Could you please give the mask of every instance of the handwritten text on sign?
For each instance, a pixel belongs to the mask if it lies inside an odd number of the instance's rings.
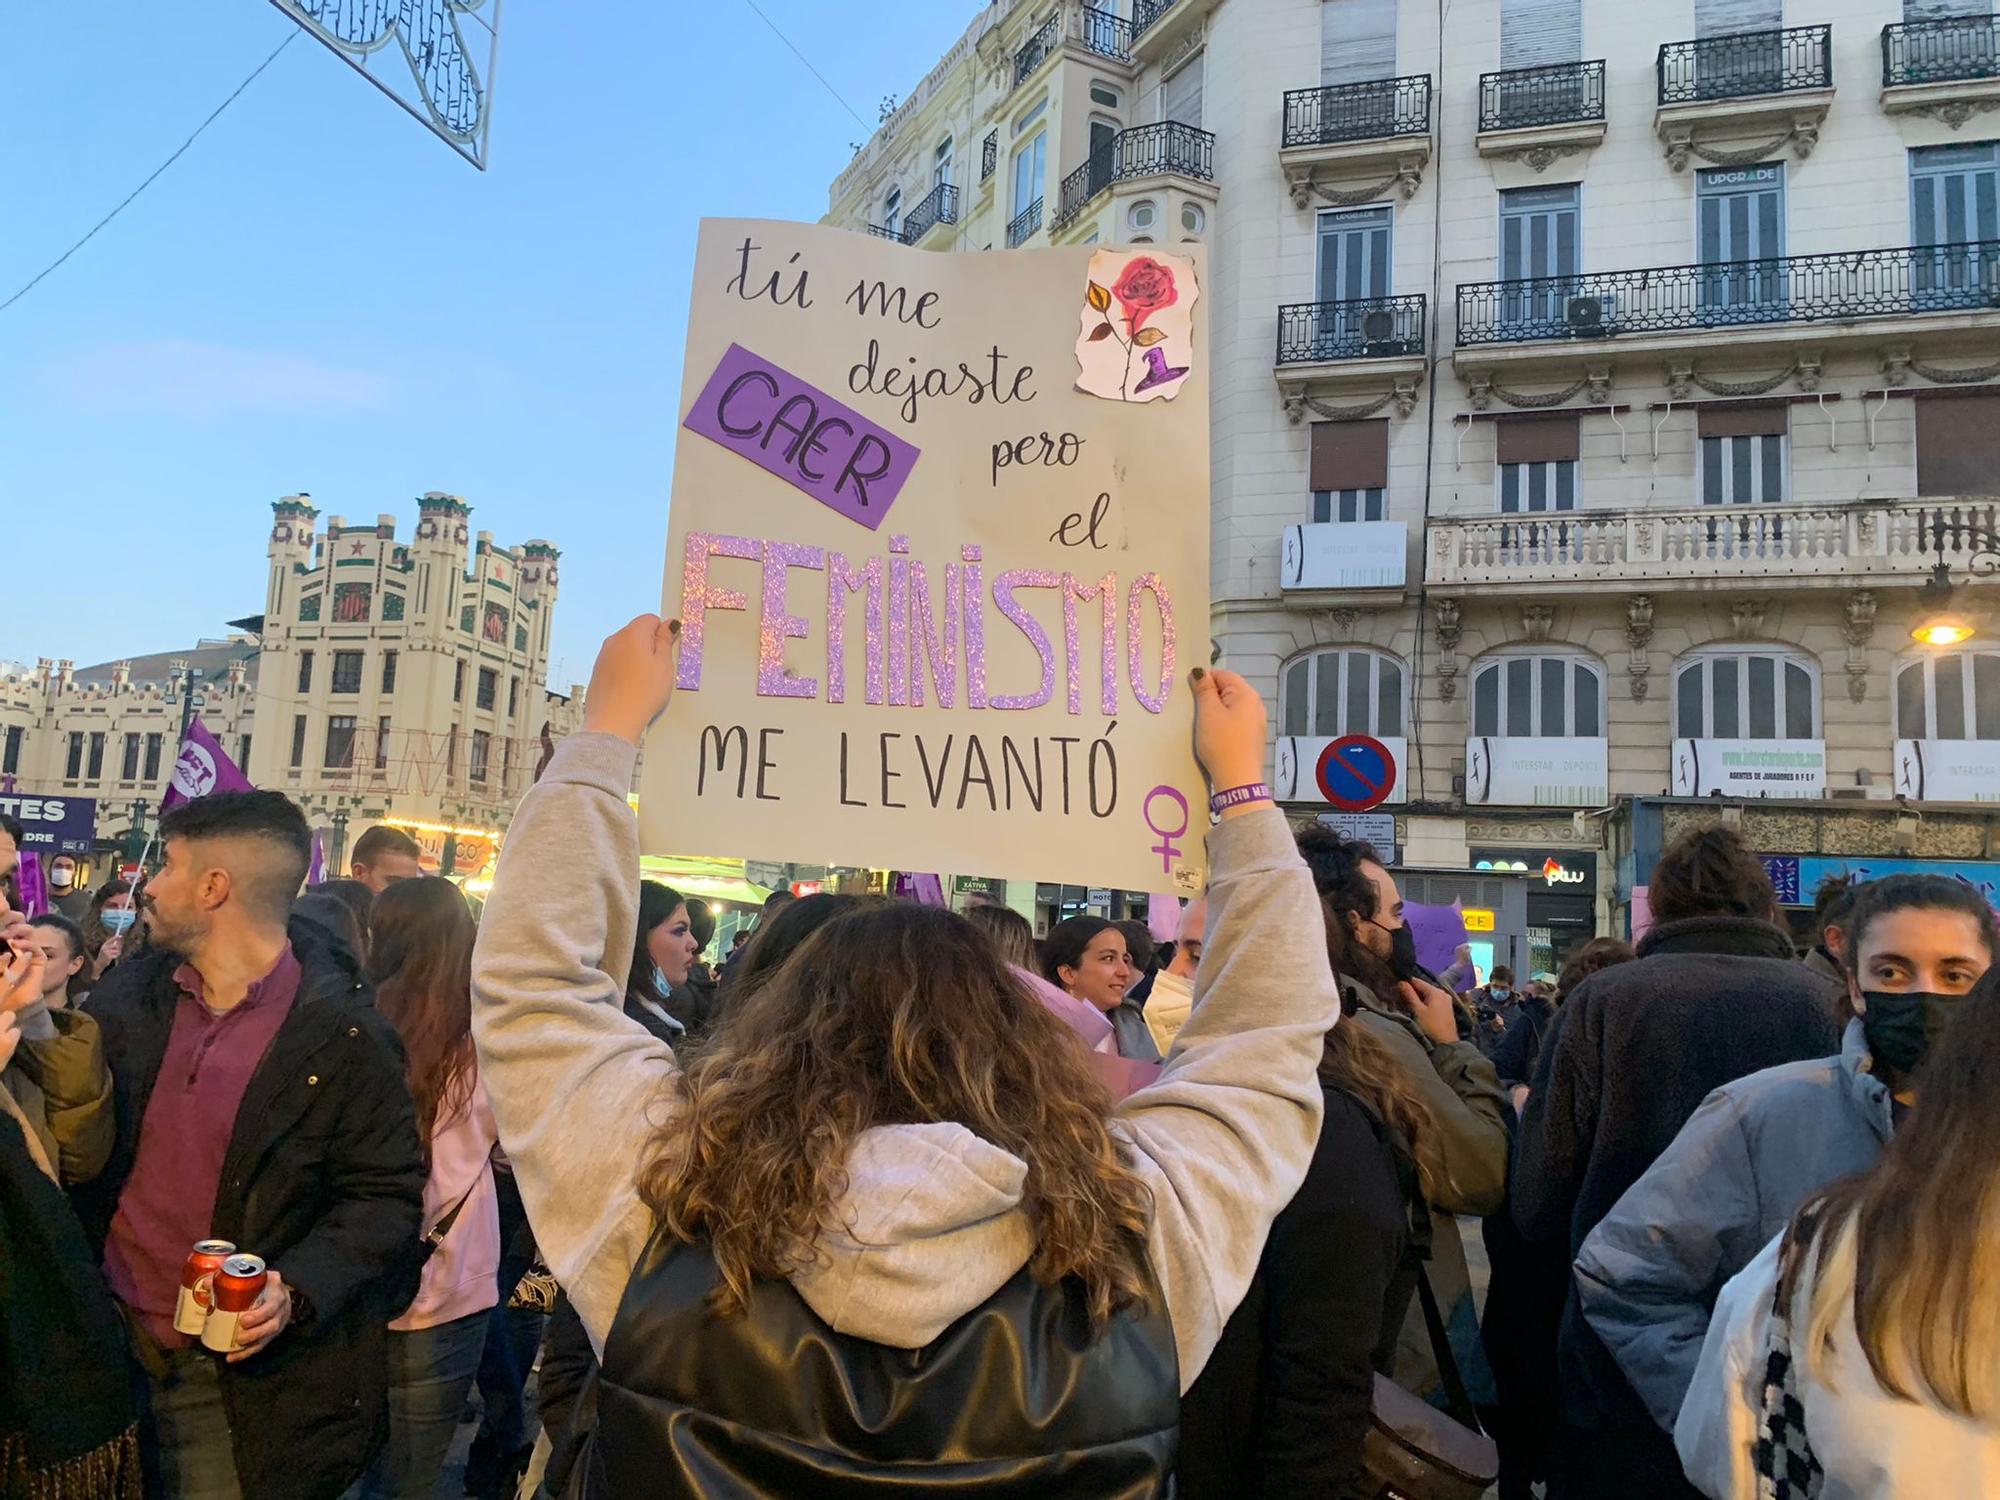
[[[823,227],[715,221],[703,225],[683,389],[690,397],[677,454],[664,601],[683,621],[678,698],[647,746],[641,829],[648,850],[1049,879],[1144,889],[1201,882],[1200,777],[1192,759],[1181,621],[1207,621],[1206,389],[1198,263],[1188,257],[1097,249],[938,257]]]

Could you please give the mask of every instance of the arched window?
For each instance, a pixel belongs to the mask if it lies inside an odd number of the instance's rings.
[[[1602,669],[1587,659],[1572,655],[1505,655],[1481,663],[1474,669],[1472,695],[1472,734],[1479,737],[1595,738],[1605,736],[1604,683]]]
[[[884,204],[882,227],[892,235],[901,233],[902,198],[900,187],[892,187],[887,194]]]
[[[1684,659],[1675,675],[1676,737],[1684,738],[1770,740],[1819,738],[1819,673],[1817,660],[1793,651],[1749,648],[1707,648]]]
[[[1329,737],[1358,733],[1399,739],[1406,733],[1406,673],[1401,663],[1388,655],[1362,647],[1317,650],[1288,664],[1281,675],[1280,732],[1288,736]]]
[[[1898,739],[2000,740],[2000,652],[1976,651],[1922,657],[1903,664],[1896,671],[1896,715]]]

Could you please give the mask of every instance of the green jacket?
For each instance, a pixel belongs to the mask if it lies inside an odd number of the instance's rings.
[[[1492,1063],[1470,1042],[1434,1043],[1406,1011],[1385,1005],[1367,986],[1342,977],[1341,984],[1357,1003],[1354,1018],[1389,1048],[1427,1111],[1431,1127],[1416,1148],[1427,1177],[1438,1186],[1429,1200],[1433,1241],[1427,1270],[1468,1380],[1477,1339],[1469,1270],[1456,1215],[1483,1217],[1504,1208],[1509,1155],[1508,1105]],[[1395,1378],[1408,1389],[1424,1395],[1441,1384],[1420,1306],[1414,1299],[1398,1345]]]
[[[22,1037],[12,1062],[0,1075],[0,1082],[18,1105],[65,1188],[92,1179],[104,1168],[114,1143],[115,1127],[110,1082],[97,1021],[75,1009],[40,1011],[32,1007],[20,1014]]]

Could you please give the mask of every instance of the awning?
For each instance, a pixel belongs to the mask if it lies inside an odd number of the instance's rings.
[[[641,877],[660,881],[685,895],[712,901],[719,900],[754,906],[762,905],[772,891],[745,878],[745,862],[740,859],[663,856],[641,856]]]

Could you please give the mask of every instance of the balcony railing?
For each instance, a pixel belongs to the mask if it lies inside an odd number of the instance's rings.
[[[1279,366],[1340,360],[1394,357],[1421,353],[1425,347],[1426,297],[1422,294],[1404,295],[1281,306],[1278,312],[1276,362]]]
[[[1882,31],[1883,87],[2000,77],[2000,21],[1990,15],[1960,16],[1886,25]]]
[[[1486,132],[1605,120],[1605,64],[1603,59],[1499,71],[1481,76],[1479,130]]]
[[[1175,121],[1161,121],[1120,131],[1064,178],[1059,188],[1058,207],[1052,227],[1059,231],[1075,220],[1090,201],[1116,181],[1162,173],[1172,173],[1201,180],[1213,180],[1213,134]]]
[[[1432,80],[1428,74],[1288,91],[1284,96],[1282,144],[1285,148],[1428,134],[1431,127]]]
[[[2000,504],[1990,500],[1942,500],[1911,503],[1858,502],[1828,505],[1711,505],[1662,510],[1642,509],[1594,514],[1587,511],[1433,520],[1428,581],[1433,584],[1545,584],[1559,569],[1568,586],[1600,584],[1610,589],[1649,579],[1809,579],[1827,577],[1922,581],[1939,558],[1963,570],[1979,550],[1982,532],[2000,526]]]
[[[1041,25],[1015,53],[1014,64],[1014,87],[1020,87],[1060,45],[1062,13],[1058,9]]]
[[[1135,41],[1166,12],[1173,8],[1178,0],[1134,0],[1131,36]]]
[[[996,169],[998,149],[997,129],[988,132],[982,143],[981,152],[981,179],[982,183],[991,177]]]
[[[867,233],[871,235],[900,242],[904,241],[904,235],[900,229],[873,223],[868,223],[865,227]]]
[[[1832,88],[1831,25],[1821,25],[1724,35],[1663,44],[1658,53],[1658,101],[1662,105],[1767,95]]]
[[[1933,246],[1909,247],[1466,284],[1457,287],[1457,346],[1597,338],[1678,330],[1806,322],[2000,308],[2000,239]]]
[[[932,228],[939,223],[952,224],[958,221],[959,190],[953,183],[939,183],[921,200],[908,210],[904,218],[901,238],[908,244],[915,244]]]
[[[1043,199],[1039,196],[1009,223],[1006,230],[1006,243],[1009,248],[1018,247],[1042,227],[1043,215]]]
[[[1086,49],[1104,56],[1123,61],[1131,61],[1132,23],[1110,11],[1086,5],[1081,12],[1081,39]]]

